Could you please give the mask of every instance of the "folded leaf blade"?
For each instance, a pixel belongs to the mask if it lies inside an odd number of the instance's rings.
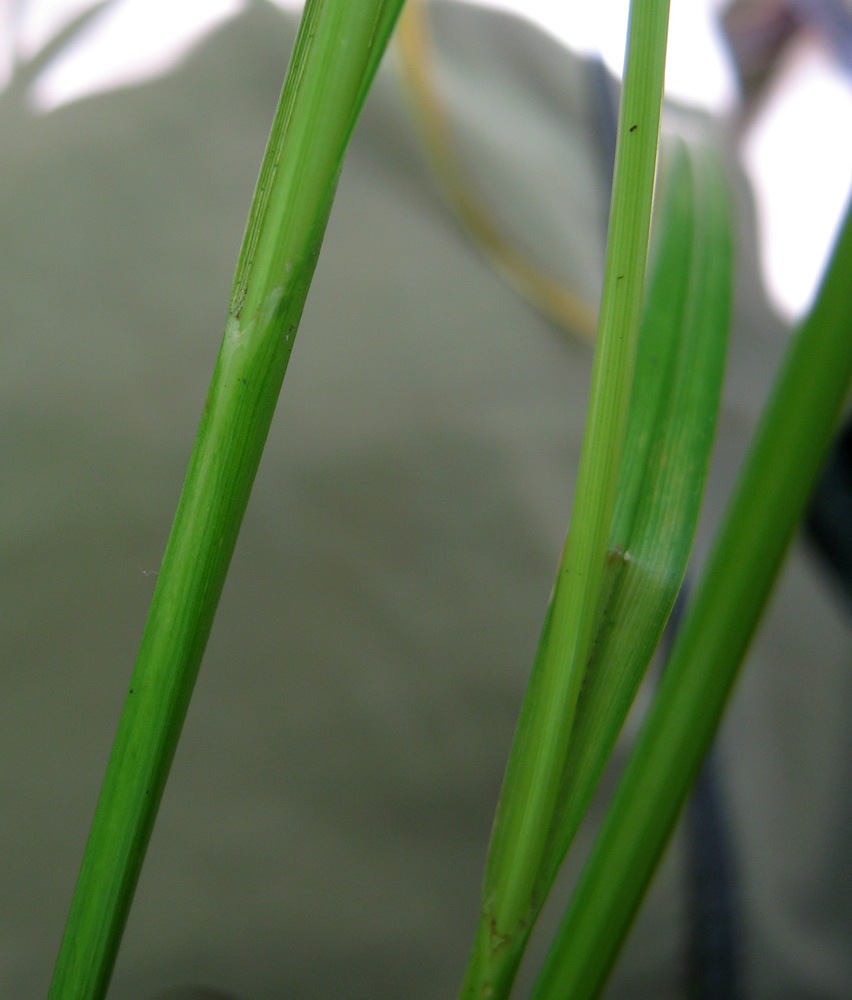
[[[651,287],[640,346],[620,494],[612,530],[613,582],[578,708],[552,833],[551,867],[546,876],[551,882],[586,810],[673,607],[686,570],[699,515],[719,409],[730,316],[733,258],[730,206],[722,166],[707,149],[690,155],[682,145],[674,152],[660,254]]]
[[[815,305],[793,338],[771,394],[705,570],[695,590],[664,673],[607,816],[534,990],[533,1000],[582,999],[598,996],[673,828],[693,780],[715,732],[749,642],[812,489],[852,381],[852,208],[850,204]]]

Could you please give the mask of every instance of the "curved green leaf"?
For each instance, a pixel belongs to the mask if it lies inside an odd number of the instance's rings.
[[[532,927],[590,801],[644,673],[660,639],[684,575],[696,527],[718,413],[730,312],[732,257],[729,205],[721,164],[706,150],[693,157],[679,140],[671,148],[660,213],[657,256],[641,328],[617,503],[611,528],[596,629],[559,784],[558,797],[522,924],[516,934],[497,941],[484,920],[480,926],[481,969],[488,969],[488,982],[503,996],[512,982]],[[549,610],[539,657],[553,626]]]
[[[668,20],[668,0],[632,0],[602,298],[588,412],[571,523],[509,759],[489,848],[481,915],[461,993],[464,998],[501,998],[512,983],[500,970],[505,955],[526,936],[553,815],[576,706],[594,636],[624,442],[642,306],[659,131]]]
[[[812,311],[794,337],[768,403],[704,573],[695,592],[663,676],[603,826],[536,985],[534,1000],[581,999],[597,997],[627,932],[719,722],[741,662],[820,469],[852,377],[852,211],[850,204],[829,268]]]
[[[611,586],[581,695],[562,781],[559,810],[554,818],[551,881],[587,808],[647,666],[659,642],[683,580],[696,529],[718,415],[730,319],[733,261],[730,201],[722,165],[708,149],[699,150],[690,160],[684,147],[678,148],[671,168],[669,218],[643,324],[618,501],[611,537],[610,556]]]

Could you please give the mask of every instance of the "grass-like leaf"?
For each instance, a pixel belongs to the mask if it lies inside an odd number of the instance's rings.
[[[263,163],[238,264],[224,340],[219,355],[99,799],[51,987],[50,1000],[99,1000],[106,992],[138,876],[286,368],[321,243],[346,145],[403,0],[309,0],[305,9]]]
[[[534,991],[534,1000],[586,1000],[599,995],[716,729],[741,662],[821,466],[852,378],[852,208],[850,204],[826,275],[813,308],[794,337],[764,413],[706,569],[697,588],[627,768]]]
[[[691,161],[684,146],[677,144],[669,177],[663,239],[643,322],[618,501],[612,529],[608,571],[610,581],[597,636],[578,706],[552,832],[551,881],[582,819],[647,666],[659,642],[684,577],[698,519],[717,420],[729,328],[733,270],[733,252],[730,203],[722,165],[713,153],[703,148]]]
[[[683,579],[695,531],[717,418],[728,332],[732,280],[730,214],[720,163],[705,149],[693,160],[681,142],[674,143],[664,181],[657,255],[641,329],[617,506],[612,527],[598,627],[578,704],[549,835],[535,884],[524,930],[490,952],[489,982],[505,992],[520,964],[526,940],[591,799],[641,679],[659,641]]]
[[[610,537],[626,431],[643,299],[662,98],[668,17],[668,0],[632,0],[601,307],[588,413],[571,524],[509,759],[488,855],[481,917],[461,993],[464,998],[503,997],[512,979],[497,981],[494,959],[528,933],[531,910],[535,910],[537,886],[545,860],[577,703],[594,640],[606,577]]]

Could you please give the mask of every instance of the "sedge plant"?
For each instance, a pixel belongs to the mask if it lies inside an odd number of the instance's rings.
[[[723,371],[733,272],[730,206],[723,169],[713,152],[672,139],[658,156],[668,14],[668,0],[632,0],[606,259],[587,424],[572,516],[507,768],[486,865],[481,912],[460,994],[467,1000],[508,997],[532,929],[588,804],[674,603],[688,561],[713,438]],[[402,5],[402,0],[307,0],[263,163],[235,276],[226,329],[95,815],[51,987],[50,1000],[99,1000],[105,995],[152,828],[297,331],[349,137]],[[534,988],[535,1000],[598,996],[716,727],[745,649],[828,446],[852,373],[852,219],[849,215],[814,310],[794,338],[714,549],[614,800]]]

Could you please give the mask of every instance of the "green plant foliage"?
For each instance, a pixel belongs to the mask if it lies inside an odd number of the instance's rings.
[[[834,432],[852,377],[852,212],[850,206],[815,305],[793,339],[766,408],[719,534],[622,780],[535,989],[534,1000],[596,997],[602,988],[717,727],[740,664],[806,504]]]
[[[601,308],[588,414],[573,514],[511,752],[489,851],[480,918],[460,996],[468,1000],[501,1000],[508,996],[533,926],[581,821],[676,599],[692,545],[718,413],[731,299],[732,249],[730,208],[723,168],[711,151],[673,142],[660,183],[653,275],[645,287],[668,25],[668,0],[632,0]],[[223,340],[100,796],[51,987],[50,1000],[101,1000],[106,993],[132,898],[310,285],[347,143],[404,0],[308,0],[263,162],[236,271]],[[852,208],[816,305],[792,345],[711,558],[601,833],[536,984],[534,1000],[598,996],[714,731],[747,644],[823,459],[852,373]]]
[[[594,641],[580,694],[545,848],[521,931],[486,951],[490,943],[484,920],[479,932],[481,986],[505,996],[521,960],[528,936],[588,805],[672,608],[686,568],[699,513],[719,405],[730,312],[732,264],[730,213],[722,167],[707,149],[693,154],[678,140],[673,144],[664,180],[657,253],[641,327],[625,445]]]
[[[99,799],[51,987],[50,1000],[97,1000],[106,992],[147,845],[283,379],[318,254],[348,140],[403,0],[308,0],[263,162],[238,264],[225,333]]]
[[[647,666],[660,640],[684,576],[698,518],[718,414],[730,317],[733,254],[729,197],[721,165],[712,153],[703,149],[694,159],[678,144],[668,180],[660,253],[651,285],[640,341],[618,502],[612,528],[605,602],[599,616],[599,629],[579,702],[553,827],[552,878],[581,820]]]
[[[662,98],[669,3],[637,0],[632,4],[618,136],[603,291],[589,405],[571,523],[509,759],[488,853],[481,915],[461,993],[464,998],[502,997],[508,992],[533,913],[539,908],[539,881],[546,854],[577,702],[595,635],[605,580],[610,532],[623,449],[643,299]]]

